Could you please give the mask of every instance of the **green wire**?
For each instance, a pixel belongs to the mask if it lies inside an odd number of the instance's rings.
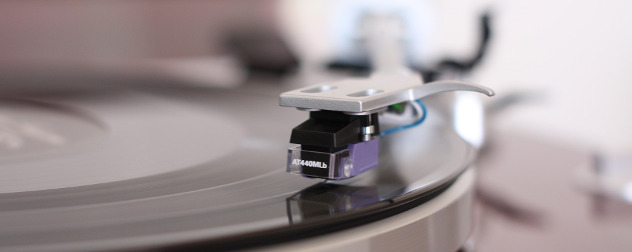
[[[396,110],[397,113],[398,111],[398,113],[403,111],[404,109],[404,107],[400,104],[395,104],[391,106],[393,107],[392,108]]]

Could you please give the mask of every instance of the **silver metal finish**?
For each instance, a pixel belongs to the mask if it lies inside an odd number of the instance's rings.
[[[361,113],[376,110],[393,104],[420,99],[427,96],[448,91],[470,91],[479,92],[489,96],[494,96],[494,90],[473,83],[462,81],[438,81],[424,84],[421,77],[417,74],[375,74],[367,78],[355,78],[334,82],[319,84],[281,94],[280,101],[280,106],[339,111]],[[324,90],[316,93],[312,90]]]
[[[363,127],[362,130],[362,134],[366,135],[370,135],[374,133],[375,133],[374,126],[375,125],[370,125],[372,126]]]
[[[373,140],[373,135],[375,132],[375,127],[374,125],[370,125],[370,126],[363,127],[361,133],[363,142],[364,141],[370,141],[372,138]]]
[[[348,177],[351,176],[353,169],[353,163],[352,159],[347,159],[344,165],[344,175]]]
[[[318,84],[280,94],[280,106],[295,107],[303,109],[316,109],[338,111],[350,113],[368,113],[398,103],[420,99],[427,96],[448,91],[470,91],[479,92],[489,96],[494,96],[493,90],[473,83],[462,81],[438,81],[425,84],[420,74],[412,71],[407,67],[405,54],[402,42],[404,31],[401,18],[396,15],[386,15],[378,13],[367,13],[358,24],[359,36],[366,46],[367,52],[370,56],[371,62],[375,67],[373,74],[367,78],[352,78],[339,81]]]
[[[387,110],[387,107],[382,107],[377,109],[364,112],[353,112],[345,111],[344,114],[351,115],[367,115],[375,113],[379,113]]]

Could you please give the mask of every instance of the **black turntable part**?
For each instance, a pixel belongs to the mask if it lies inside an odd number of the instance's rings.
[[[481,14],[479,21],[480,37],[476,50],[471,58],[467,59],[461,59],[447,58],[441,59],[436,66],[418,65],[414,63],[409,63],[410,68],[422,74],[423,78],[426,82],[431,82],[436,80],[441,74],[447,70],[455,70],[461,72],[468,72],[478,65],[486,55],[493,32],[491,23],[492,15],[489,10],[487,10]],[[327,70],[337,70],[348,71],[355,75],[366,75],[371,72],[372,67],[368,58],[362,58],[360,59],[336,59],[326,64]]]
[[[358,142],[359,138],[361,123],[360,116],[355,116],[347,115],[341,112],[327,111],[317,111],[315,112],[310,112],[310,118],[293,129],[290,140],[291,143],[312,146],[331,148],[339,148]]]
[[[293,217],[296,213],[302,219],[312,219],[319,216],[331,215],[336,213],[359,208],[366,206],[375,202],[380,201],[379,196],[378,188],[362,186],[352,186],[329,183],[320,183],[313,186],[309,187],[286,199],[288,213],[287,213],[290,224],[294,224]],[[295,214],[293,210],[295,204],[298,208]]]
[[[437,196],[450,187],[458,177],[457,177],[435,188],[416,195],[412,194],[406,195],[400,200],[388,200],[377,203],[360,210],[339,214],[333,218],[324,219],[316,219],[304,223],[291,225],[290,228],[273,229],[249,234],[229,237],[224,237],[220,239],[180,244],[161,248],[156,248],[162,251],[224,251],[237,250],[269,245],[313,237],[360,226],[369,223],[387,218],[406,211],[425,203]]]
[[[236,54],[246,68],[252,72],[264,72],[279,75],[283,75],[296,69],[299,65],[299,60],[284,40],[276,31],[270,30],[255,29],[253,26],[246,28],[234,28],[228,33],[225,41],[225,45],[228,49]]]
[[[454,59],[445,59],[441,62],[439,64],[438,68],[441,69],[446,68],[450,69],[455,69],[462,72],[466,72],[471,71],[474,67],[480,63],[487,51],[490,39],[492,35],[491,20],[491,15],[488,10],[481,15],[479,23],[480,27],[480,40],[476,51],[473,57],[469,59],[459,61]]]
[[[328,70],[332,70],[345,71],[349,72],[351,76],[368,76],[370,73],[371,67],[368,63],[368,59],[360,60],[354,60],[356,61],[341,59],[336,59],[327,63],[326,66]]]
[[[321,178],[326,178],[329,173],[329,169],[324,169],[319,166],[303,166],[301,169],[302,174],[306,177]],[[304,160],[309,160],[314,161],[319,163],[317,164],[325,164],[329,163],[330,156],[326,153],[320,152],[310,152],[306,151],[302,153],[301,158]]]

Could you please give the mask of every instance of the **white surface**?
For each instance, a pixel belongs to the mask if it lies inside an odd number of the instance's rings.
[[[515,90],[533,90],[542,93],[543,99],[538,103],[530,103],[508,111],[496,122],[499,127],[506,129],[516,129],[544,135],[559,140],[594,146],[607,151],[632,151],[632,99],[628,98],[632,90],[632,17],[632,1],[508,1],[497,3],[494,20],[495,34],[488,57],[474,77],[476,81],[495,89],[500,97],[505,93]]]

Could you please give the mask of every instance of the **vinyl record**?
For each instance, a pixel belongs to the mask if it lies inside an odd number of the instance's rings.
[[[274,92],[259,92],[245,88],[232,90],[141,88],[110,87],[88,92],[3,98],[0,102],[0,125],[4,130],[0,140],[0,250],[100,250],[150,248],[176,249],[194,246],[211,249],[248,248],[304,238],[357,226],[397,214],[424,203],[444,190],[467,168],[473,158],[474,150],[453,131],[448,119],[429,102],[429,115],[422,126],[387,136],[380,143],[380,160],[377,168],[348,180],[336,182],[301,177],[284,172],[290,130],[307,118],[308,113],[278,106],[278,94]]]

